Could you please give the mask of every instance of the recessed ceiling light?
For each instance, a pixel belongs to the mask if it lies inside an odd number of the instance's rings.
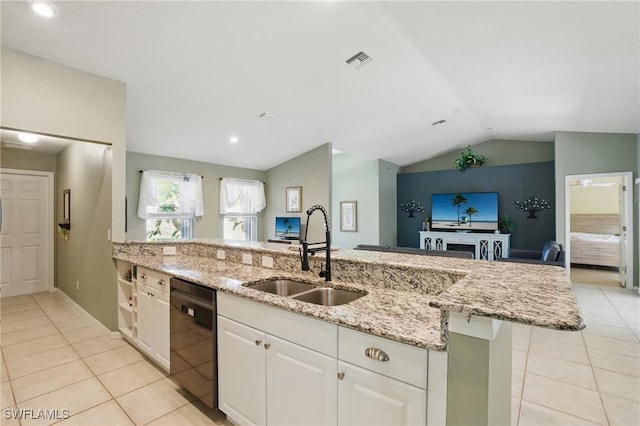
[[[20,133],[19,132],[18,137],[22,142],[27,143],[34,143],[38,142],[39,138],[37,135],[29,133]]]
[[[59,14],[59,10],[57,6],[53,3],[49,1],[32,1],[31,4],[31,8],[34,12],[40,16],[50,18],[57,16]]]
[[[237,143],[238,143],[239,139],[237,136],[231,136],[230,139],[230,143],[234,144]]]

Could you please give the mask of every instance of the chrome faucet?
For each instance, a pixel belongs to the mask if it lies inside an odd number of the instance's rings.
[[[326,281],[331,281],[331,263],[330,256],[331,246],[328,213],[322,205],[314,205],[306,211],[307,215],[307,225],[305,231],[305,236],[302,244],[303,248],[301,256],[301,266],[302,270],[309,270],[308,253],[312,254],[320,250],[326,249],[326,265],[319,273],[319,277],[324,277]],[[309,244],[307,240],[307,236],[309,224],[309,218],[315,210],[320,210],[323,214],[326,239],[326,247],[315,248],[309,249]]]

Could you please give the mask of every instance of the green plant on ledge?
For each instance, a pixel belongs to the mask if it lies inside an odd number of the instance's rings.
[[[512,218],[507,214],[505,214],[499,221],[498,223],[499,227],[501,233],[505,234],[509,234],[513,232],[515,230],[516,226],[516,225]]]
[[[474,153],[471,149],[469,145],[461,154],[455,161],[456,168],[462,172],[471,167],[479,167],[487,161],[487,159],[485,156]]]

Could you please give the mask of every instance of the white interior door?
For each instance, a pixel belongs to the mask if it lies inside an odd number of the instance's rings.
[[[621,221],[620,246],[620,256],[621,262],[620,273],[621,285],[631,290],[634,285],[634,268],[633,225],[633,193],[632,189],[633,181],[631,172],[624,172],[622,175],[622,186],[620,192],[620,215]]]
[[[618,234],[619,236],[619,243],[620,265],[619,269],[620,277],[620,282],[622,286],[626,286],[627,280],[627,268],[626,249],[628,236],[626,224],[625,194],[626,188],[623,182],[618,186],[619,190],[619,209],[620,225]]]
[[[1,204],[0,235],[0,298],[47,291],[52,283],[52,240],[53,226],[52,203],[52,174],[47,173],[24,174],[3,172],[0,176],[0,200]]]

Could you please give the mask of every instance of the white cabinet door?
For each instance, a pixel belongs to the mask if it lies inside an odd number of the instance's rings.
[[[305,348],[267,334],[267,425],[335,425],[337,421],[337,363],[336,359]]]
[[[153,294],[151,290],[148,286],[138,284],[137,300],[138,306],[137,317],[138,325],[137,342],[140,349],[152,357],[153,354],[152,348],[153,346],[153,328],[155,327],[153,314],[154,306]]]
[[[222,317],[218,316],[218,364],[219,408],[237,425],[266,425],[266,384],[265,333],[259,331]]]
[[[418,388],[373,372],[339,361],[338,366],[338,374],[344,373],[342,380],[338,380],[338,398],[340,402],[338,409],[338,425],[424,425],[426,421],[426,391]]]
[[[155,291],[154,310],[154,319],[153,324],[155,335],[153,341],[153,357],[167,370],[169,370],[170,348],[170,323],[169,319],[170,315],[170,310],[169,295],[165,293],[156,292]]]

